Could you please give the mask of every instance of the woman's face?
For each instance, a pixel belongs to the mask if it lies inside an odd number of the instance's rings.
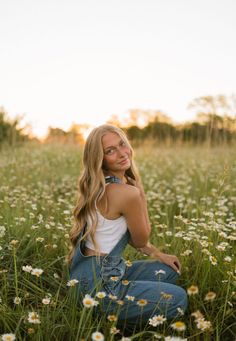
[[[107,132],[102,138],[102,142],[104,154],[104,158],[103,160],[106,167],[106,169],[113,171],[124,171],[130,168],[131,164],[131,151],[129,147],[121,137],[117,134],[112,132]]]

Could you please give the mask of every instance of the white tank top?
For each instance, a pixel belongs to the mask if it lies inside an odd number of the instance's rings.
[[[115,219],[107,219],[101,215],[97,208],[96,202],[95,200],[95,205],[97,213],[98,219],[98,225],[97,225],[94,237],[99,247],[100,252],[105,253],[109,253],[114,247],[126,232],[127,230],[127,224],[126,220],[124,216],[120,216],[119,218]],[[95,247],[90,236],[86,237],[85,246],[95,251]],[[88,224],[89,226],[89,221]]]

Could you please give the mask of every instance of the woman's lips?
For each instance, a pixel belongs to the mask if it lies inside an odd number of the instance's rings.
[[[127,162],[128,160],[128,158],[124,160],[119,163],[119,164],[123,164]]]

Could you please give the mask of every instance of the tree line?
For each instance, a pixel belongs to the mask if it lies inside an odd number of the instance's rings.
[[[115,124],[125,130],[129,138],[134,144],[139,145],[146,141],[152,141],[167,145],[176,144],[207,144],[212,146],[222,144],[233,144],[236,140],[236,95],[227,96],[218,95],[216,96],[204,96],[194,99],[188,106],[189,109],[195,111],[196,119],[191,122],[187,122],[179,124],[175,124],[167,115],[160,111],[156,110],[147,110],[133,109],[129,110],[129,117],[121,121],[118,116],[113,115],[107,123]],[[7,114],[3,108],[0,108],[0,146],[7,144],[11,146],[20,144],[34,140],[35,142],[41,142],[27,131],[26,127],[20,128],[21,117],[11,120],[7,118]],[[86,132],[91,127],[87,124],[77,124],[73,123],[68,131],[58,128],[49,127],[44,143],[72,143],[83,144]]]

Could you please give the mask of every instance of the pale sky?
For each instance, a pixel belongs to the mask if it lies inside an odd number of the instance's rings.
[[[25,114],[24,122],[32,124],[34,133],[41,137],[46,134],[48,125],[68,130],[72,122],[79,123],[102,124],[113,114],[123,117],[129,109],[135,108],[157,110],[161,110],[177,122],[189,120],[196,116],[186,108],[190,101],[199,96],[221,94],[230,95],[236,92],[236,0],[230,0],[37,0],[0,0],[0,103],[12,118],[19,114]]]

